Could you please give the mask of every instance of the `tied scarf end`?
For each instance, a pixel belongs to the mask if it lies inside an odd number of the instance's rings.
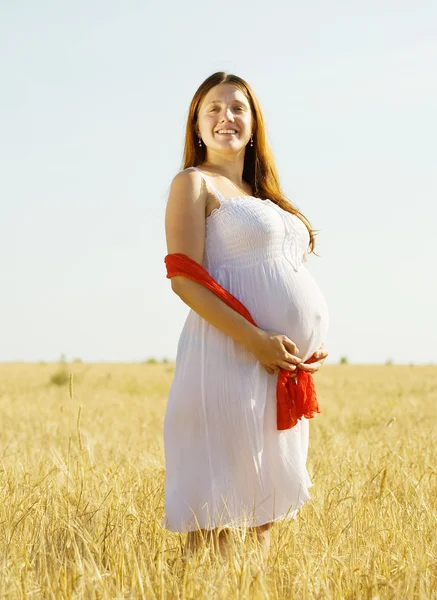
[[[287,430],[292,428],[303,418],[310,419],[314,418],[316,414],[320,414],[322,412],[318,406],[309,410],[298,415],[291,415],[290,413],[281,416],[278,411],[277,420],[277,430]]]
[[[277,390],[277,430],[283,430],[290,429],[296,425],[298,421],[304,417],[308,419],[312,418],[321,412],[318,403],[313,379],[311,374],[303,371],[299,372],[297,379],[291,376],[289,371],[281,370],[278,377]]]

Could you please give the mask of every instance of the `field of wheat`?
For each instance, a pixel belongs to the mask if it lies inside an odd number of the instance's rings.
[[[181,560],[185,536],[162,529],[164,482],[163,423],[167,395],[173,374],[173,364],[83,364],[79,362],[68,364],[0,364],[0,599],[14,600],[23,598],[158,599],[327,599],[437,599],[437,366],[371,366],[325,365],[315,378],[322,412],[311,421],[308,469],[313,482],[312,499],[303,506],[297,519],[274,524],[268,562],[260,560],[255,541],[243,531],[234,537],[228,561],[206,547],[189,561]]]

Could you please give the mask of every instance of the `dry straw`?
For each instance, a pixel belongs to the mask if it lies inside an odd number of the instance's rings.
[[[160,527],[164,505],[164,458],[162,432],[167,396],[173,372],[168,365],[88,365],[70,364],[69,388],[48,384],[52,365],[0,364],[0,599],[117,598],[133,599],[260,600],[365,600],[429,600],[437,597],[437,539],[435,534],[437,507],[437,416],[437,371],[436,367],[325,365],[316,378],[324,413],[310,423],[311,432],[308,467],[313,484],[311,498],[296,518],[273,525],[270,552],[265,561],[254,537],[246,530],[231,532],[225,556],[220,552],[220,539],[204,537],[197,552],[185,556],[186,534],[169,532]],[[86,398],[86,404],[76,407],[77,397]],[[75,436],[72,419],[77,410]]]

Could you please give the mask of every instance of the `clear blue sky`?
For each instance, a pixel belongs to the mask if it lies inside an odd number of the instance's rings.
[[[0,193],[0,360],[57,360],[61,353],[91,361],[138,361],[151,356],[174,358],[179,335],[189,308],[172,292],[163,261],[165,254],[164,212],[171,178],[180,170],[188,105],[199,84],[217,69],[235,73],[249,81],[260,101],[283,189],[319,230],[318,257],[311,256],[308,266],[323,291],[330,307],[331,323],[326,343],[333,363],[345,354],[351,362],[435,362],[437,358],[437,284],[436,280],[437,174],[437,3],[431,0],[310,1],[168,2],[113,1],[73,2],[2,0],[0,11],[1,76]]]

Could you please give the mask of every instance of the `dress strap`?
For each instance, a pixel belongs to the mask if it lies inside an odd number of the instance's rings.
[[[200,175],[203,179],[208,187],[217,195],[220,200],[221,201],[225,200],[224,196],[221,193],[217,188],[207,181],[204,175],[198,168],[193,166],[194,167],[188,167],[188,169],[193,169],[199,172]]]

